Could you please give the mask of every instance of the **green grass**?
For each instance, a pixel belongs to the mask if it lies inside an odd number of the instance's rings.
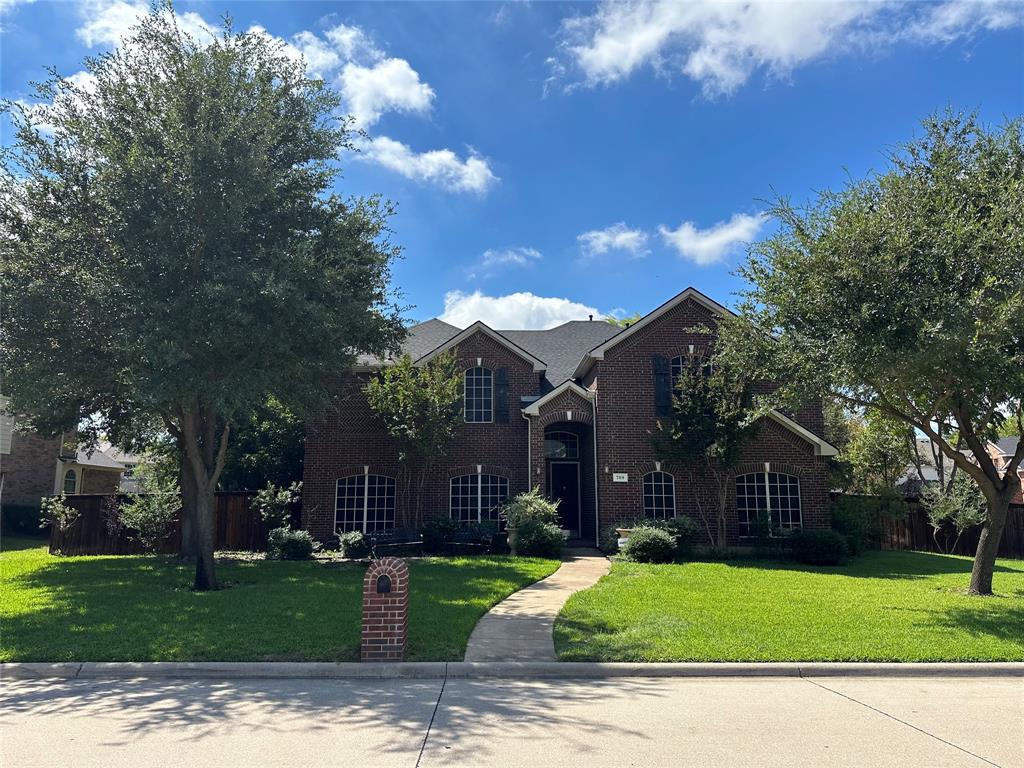
[[[0,661],[358,660],[363,567],[347,564],[328,566],[315,562],[244,562],[219,565],[218,578],[230,588],[208,593],[190,591],[192,569],[166,557],[53,557],[39,540],[6,538],[0,556]],[[461,660],[469,635],[480,616],[505,596],[555,571],[558,561],[532,558],[475,557],[411,560],[409,660]]]
[[[646,565],[618,562],[596,586],[572,596],[561,612],[555,626],[556,649],[561,660],[640,661],[965,661],[1024,660],[1024,561],[999,561],[994,580],[996,597],[967,596],[971,559],[916,552],[870,552],[842,567],[822,568],[759,561],[701,562],[673,565]]]

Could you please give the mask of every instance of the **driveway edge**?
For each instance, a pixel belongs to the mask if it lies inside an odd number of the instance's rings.
[[[138,678],[195,679],[389,679],[577,678],[658,677],[690,678],[871,676],[876,677],[1024,677],[1024,662],[970,663],[798,663],[609,663],[587,662],[403,662],[399,663],[293,662],[91,662],[39,663],[12,662],[0,664],[0,679],[115,679]]]

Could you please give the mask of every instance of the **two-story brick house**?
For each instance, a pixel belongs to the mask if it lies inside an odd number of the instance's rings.
[[[501,501],[533,486],[559,501],[562,523],[576,538],[595,543],[603,527],[644,517],[698,516],[698,505],[712,509],[716,492],[696,468],[657,460],[651,437],[657,421],[670,415],[673,375],[702,355],[710,338],[695,329],[712,327],[728,310],[690,287],[626,329],[601,321],[574,321],[543,331],[497,331],[479,322],[462,330],[436,319],[412,327],[403,350],[422,363],[447,350],[454,350],[463,373],[465,418],[452,451],[437,467],[424,492],[423,509],[427,516],[448,515],[463,522],[496,519]],[[371,530],[403,524],[406,514],[398,487],[400,468],[396,450],[367,405],[361,388],[384,362],[365,358],[328,415],[307,430],[304,487],[304,525],[316,538],[329,539],[336,530]],[[837,451],[824,440],[821,408],[810,407],[791,416],[772,412],[746,447],[729,494],[729,536],[740,544],[761,511],[782,528],[828,527],[828,472],[823,460]]]

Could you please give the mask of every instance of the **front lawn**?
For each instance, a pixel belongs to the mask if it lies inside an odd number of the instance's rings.
[[[994,579],[996,597],[982,598],[965,595],[971,568],[970,558],[911,552],[870,552],[844,566],[829,568],[756,561],[698,562],[674,565],[646,565],[618,562],[597,585],[570,598],[555,625],[555,642],[560,660],[641,661],[1024,661],[1024,561],[1000,560]]]
[[[53,557],[39,540],[6,539],[0,557],[0,661],[138,661],[261,660],[358,661],[363,567],[347,564],[328,566],[315,562],[270,562],[259,560],[219,565],[217,577],[231,588],[209,593],[191,592],[192,568],[165,557]],[[409,660],[461,660],[474,623],[494,604],[515,591],[554,572],[558,561],[532,558],[474,557],[411,560]]]

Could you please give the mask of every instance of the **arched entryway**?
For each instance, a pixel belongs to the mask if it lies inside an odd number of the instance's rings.
[[[569,531],[571,539],[593,539],[595,534],[594,527],[594,471],[592,426],[586,423],[574,421],[549,423],[544,430],[544,487],[548,497],[559,502],[559,516],[562,527]]]

